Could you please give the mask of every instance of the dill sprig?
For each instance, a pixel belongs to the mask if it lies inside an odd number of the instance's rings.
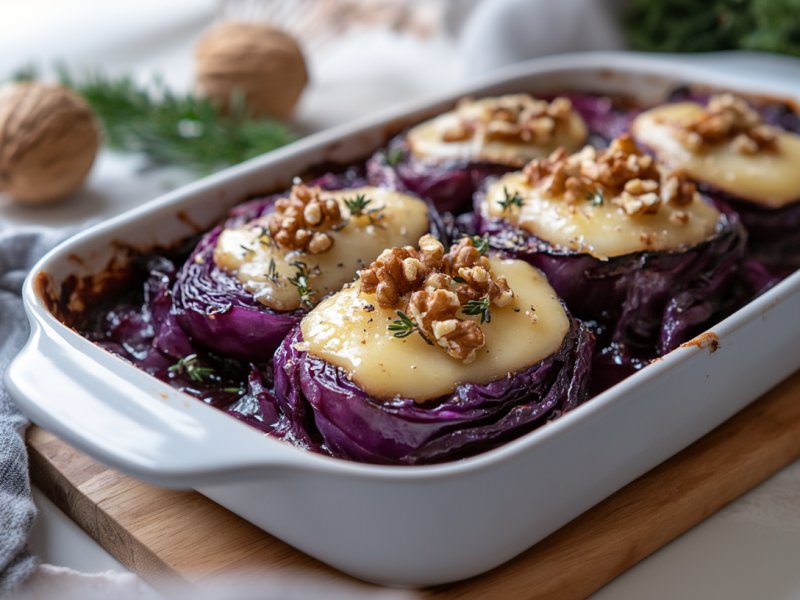
[[[396,312],[398,319],[393,320],[388,326],[388,331],[393,332],[393,337],[400,338],[404,338],[416,332],[421,336],[428,345],[433,345],[433,343],[421,330],[416,322],[409,317],[402,310],[397,310]]]
[[[242,93],[233,93],[228,112],[224,115],[205,97],[172,93],[158,77],[148,86],[140,85],[127,76],[115,77],[96,72],[77,78],[61,65],[57,70],[61,83],[84,96],[104,125],[106,142],[112,149],[144,153],[153,164],[182,166],[201,174],[206,174],[273,150],[294,140],[297,136],[287,125],[275,119],[255,119],[246,107]],[[18,71],[12,78],[16,81],[38,80],[39,74],[35,67],[29,66]]]
[[[481,317],[481,324],[490,322],[491,318],[490,309],[490,300],[488,296],[486,296],[480,300],[469,300],[462,308],[463,313],[471,316],[480,315]]]
[[[521,208],[524,204],[524,200],[515,190],[513,194],[509,193],[508,189],[504,185],[504,199],[499,202],[500,206],[501,206],[504,213],[513,207]]]
[[[291,265],[298,269],[294,277],[288,278],[288,281],[297,288],[301,301],[301,305],[309,308],[313,307],[314,303],[312,297],[313,293],[310,288],[309,281],[311,277],[320,273],[318,265],[309,270],[308,266],[301,261],[296,261]]]
[[[168,368],[168,372],[175,372],[188,375],[193,380],[199,382],[203,382],[203,377],[211,375],[214,371],[214,369],[210,367],[204,367],[200,366],[198,358],[196,354],[192,354],[179,359],[177,363]]]

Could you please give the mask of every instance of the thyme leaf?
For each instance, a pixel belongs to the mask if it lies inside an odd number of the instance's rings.
[[[473,316],[480,315],[481,317],[481,324],[490,322],[491,318],[490,309],[489,307],[491,302],[488,296],[486,296],[480,300],[469,300],[462,308],[462,313]]]
[[[478,250],[481,255],[485,254],[490,248],[489,237],[488,233],[481,236],[464,234],[463,237],[469,238],[472,242],[474,247]]]
[[[177,363],[168,368],[168,372],[176,372],[179,374],[187,374],[193,381],[202,382],[204,377],[211,375],[214,371],[214,369],[210,367],[204,367],[200,366],[198,358],[196,354],[192,354],[179,359]]]
[[[388,327],[388,331],[393,332],[393,337],[400,338],[404,338],[414,333],[418,333],[425,341],[429,345],[433,345],[433,342],[421,331],[416,322],[409,317],[402,310],[397,310],[396,312],[398,319],[393,320]]]
[[[499,203],[502,208],[504,213],[513,207],[521,208],[524,204],[524,200],[516,191],[512,194],[510,194],[506,186],[504,186],[504,199],[499,202]]]
[[[588,192],[585,198],[586,200],[591,201],[594,206],[599,206],[603,205],[603,193],[601,188],[597,187],[592,191]]]
[[[301,301],[301,305],[309,308],[313,307],[314,303],[312,297],[313,291],[311,290],[308,282],[311,277],[320,274],[319,266],[315,266],[313,269],[309,269],[307,265],[301,261],[296,261],[290,265],[298,269],[294,277],[288,278],[288,281],[297,288]]]

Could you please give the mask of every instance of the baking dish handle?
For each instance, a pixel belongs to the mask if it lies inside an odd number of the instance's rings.
[[[54,326],[38,315],[29,313],[32,331],[27,344],[10,365],[5,375],[5,386],[20,408],[32,421],[93,458],[136,478],[166,487],[187,488],[249,478],[256,472],[263,478],[308,463],[308,456],[299,457],[300,451],[265,435],[229,416],[168,386],[59,324]]]

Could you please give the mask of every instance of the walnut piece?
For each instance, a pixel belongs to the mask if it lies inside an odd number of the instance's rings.
[[[455,125],[445,131],[442,138],[444,142],[461,142],[480,137],[485,142],[493,141],[511,143],[523,143],[539,145],[551,143],[557,132],[569,127],[573,111],[572,104],[568,98],[559,97],[550,102],[536,99],[527,94],[516,94],[476,101],[464,98],[459,104],[455,112],[459,119]]]
[[[673,124],[673,128],[678,138],[692,151],[704,151],[710,146],[727,142],[733,150],[741,154],[752,155],[762,151],[773,151],[777,149],[775,132],[773,128],[765,124],[760,114],[756,111],[743,99],[728,93],[712,96],[702,113],[684,123]]]
[[[400,304],[401,299],[404,295],[421,287],[427,278],[427,269],[420,259],[420,253],[412,247],[408,246],[404,248],[395,248],[385,251],[366,269],[360,270],[361,284],[361,292],[366,293],[375,293],[379,305],[383,308],[397,308]],[[412,259],[417,262],[406,262],[407,259]]]
[[[690,204],[696,197],[696,186],[680,173],[674,173],[665,178],[653,158],[640,152],[630,135],[625,134],[613,140],[607,149],[598,151],[588,146],[578,153],[570,155],[561,147],[545,159],[536,159],[528,163],[522,171],[527,182],[552,196],[562,196],[565,203],[570,205],[571,213],[574,205],[583,200],[611,196],[610,203],[620,207],[630,216],[657,213],[662,202],[682,207]]]
[[[454,292],[439,289],[433,292],[423,290],[415,292],[411,295],[408,306],[408,313],[418,325],[420,330],[437,341],[451,357],[462,360],[466,365],[475,360],[477,350],[485,345],[485,336],[476,322],[458,319],[454,317],[462,305]]]
[[[317,185],[313,187],[302,184],[296,184],[292,187],[289,198],[278,199],[275,204],[275,212],[268,215],[263,220],[273,241],[284,250],[302,250],[314,255],[326,252],[333,246],[334,239],[325,232],[311,230],[339,224],[342,219],[338,203],[332,199],[322,199],[320,195],[322,191]]]
[[[375,294],[377,303],[383,308],[405,309],[415,328],[428,340],[435,340],[449,355],[467,364],[475,359],[477,350],[485,345],[485,335],[476,321],[458,318],[457,313],[471,300],[485,302],[501,309],[513,303],[514,295],[505,277],[492,278],[490,261],[475,247],[471,238],[465,237],[445,255],[443,245],[429,234],[419,240],[420,251],[411,247],[386,249],[369,267],[360,271],[360,293]]]

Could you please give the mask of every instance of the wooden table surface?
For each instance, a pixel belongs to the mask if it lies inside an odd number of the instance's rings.
[[[610,497],[508,563],[472,580],[413,592],[420,598],[550,598],[562,600],[585,598],[613,578],[800,456],[800,371],[709,434]],[[232,571],[253,571],[263,574],[313,577],[352,586],[353,590],[367,591],[375,587],[348,577],[278,540],[196,492],[167,490],[134,480],[91,459],[40,428],[32,427],[28,435],[32,480],[46,495],[123,564],[157,588],[170,589],[196,585]]]

